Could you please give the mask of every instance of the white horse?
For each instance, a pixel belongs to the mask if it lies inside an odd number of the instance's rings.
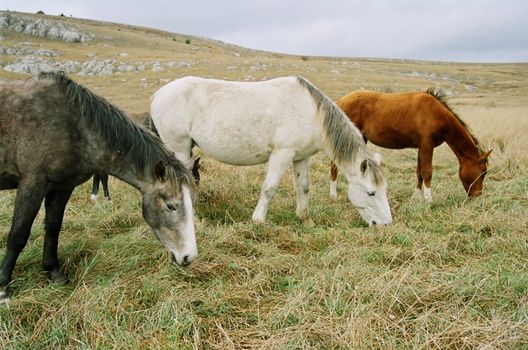
[[[189,167],[193,166],[192,147],[196,144],[207,154],[222,162],[233,165],[254,165],[269,162],[260,197],[252,216],[253,221],[261,222],[265,220],[269,202],[276,192],[280,181],[289,164],[293,163],[295,185],[297,196],[296,215],[302,220],[308,220],[309,158],[320,150],[336,163],[349,182],[348,197],[365,221],[370,225],[391,223],[392,219],[386,193],[386,184],[378,161],[367,150],[361,133],[334,103],[309,81],[299,77],[284,77],[261,82],[234,82],[194,77],[185,77],[169,83],[157,91],[151,99],[151,116],[161,138],[180,160]]]

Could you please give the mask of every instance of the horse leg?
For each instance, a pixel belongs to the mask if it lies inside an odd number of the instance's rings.
[[[109,192],[108,182],[109,176],[107,173],[100,173],[100,178],[103,189],[105,199],[109,201],[111,200]]]
[[[173,151],[174,156],[184,165],[184,167],[192,172],[194,171],[193,169],[197,163],[193,157],[192,152],[193,140],[189,137],[177,137],[166,142],[166,146]]]
[[[199,157],[198,157],[194,160],[194,164],[192,170],[192,174],[194,178],[196,186],[197,185],[199,185],[200,181],[200,175],[199,170],[201,166],[199,163],[199,162],[201,158]]]
[[[97,197],[99,189],[100,174],[99,173],[95,173],[93,176],[92,191],[90,196],[90,200],[94,202],[97,200]]]
[[[11,281],[14,268],[19,255],[22,250],[25,246],[29,237],[33,222],[39,210],[41,204],[48,190],[46,186],[26,180],[24,183],[20,183],[17,190],[11,227],[7,239],[6,253],[0,267],[0,300],[7,300],[9,296],[8,286]]]
[[[330,197],[333,199],[337,199],[337,181],[338,169],[335,163],[333,162],[331,162],[331,169],[330,174],[331,172],[330,191]]]
[[[293,162],[294,176],[294,181],[296,192],[297,201],[296,212],[297,217],[301,220],[305,222],[309,222],[310,220],[308,208],[309,177],[309,169],[310,157]]]
[[[57,254],[57,249],[59,236],[62,225],[65,207],[71,195],[73,188],[65,190],[55,190],[48,193],[45,198],[45,231],[43,255],[43,269],[47,273],[50,280],[65,284],[68,283],[68,279],[60,272]]]
[[[262,188],[260,197],[252,216],[253,221],[258,222],[264,222],[266,217],[269,203],[271,199],[275,194],[281,179],[288,166],[293,159],[294,155],[294,150],[277,150],[272,153],[269,158],[267,172]]]
[[[416,169],[417,183],[415,190],[415,194],[419,195],[421,198],[423,195],[423,189],[422,191],[423,180],[421,164],[420,155],[418,151],[417,160],[417,165]]]
[[[421,169],[421,175],[423,183],[423,196],[426,202],[432,202],[431,183],[432,175],[432,165],[433,147],[431,143],[422,144],[418,150],[419,154],[418,156],[420,161]]]

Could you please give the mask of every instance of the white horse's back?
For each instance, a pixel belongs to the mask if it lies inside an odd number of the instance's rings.
[[[183,161],[189,160],[191,143],[196,143],[203,151],[219,161],[234,165],[253,165],[266,162],[274,149],[287,148],[294,150],[297,157],[303,158],[320,150],[320,122],[317,117],[317,107],[307,91],[298,84],[296,77],[286,77],[260,82],[234,82],[193,77],[186,77],[172,82],[161,88],[152,99],[151,114],[156,127],[161,136]]]

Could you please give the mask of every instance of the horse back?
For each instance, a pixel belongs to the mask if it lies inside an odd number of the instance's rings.
[[[449,118],[448,111],[438,100],[429,94],[424,92],[398,93],[385,93],[366,91],[357,91],[344,96],[337,101],[338,105],[356,125],[368,140],[381,147],[397,149],[404,148],[416,148],[425,139],[437,140],[441,143],[448,128]]]
[[[74,152],[80,147],[75,147],[73,143],[79,143],[80,136],[75,115],[64,98],[64,93],[55,85],[47,80],[28,79],[23,81],[5,83],[0,85],[0,189],[17,188],[19,182],[22,177],[34,177],[45,176],[52,181],[61,179],[70,173],[69,166],[74,167],[82,161],[84,155]]]
[[[283,77],[260,82],[239,82],[191,77],[185,77],[169,83],[156,92],[151,101],[151,114],[160,136],[175,152],[186,153],[192,144],[196,144],[207,154],[225,163],[236,165],[255,165],[266,161],[274,149],[287,148],[295,148],[301,156],[305,156],[304,152],[312,154],[317,151],[321,123],[318,118],[317,106],[307,89],[301,86],[296,77]]]

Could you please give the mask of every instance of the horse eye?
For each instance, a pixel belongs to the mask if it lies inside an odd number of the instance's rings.
[[[166,204],[167,209],[172,210],[170,211],[175,211],[176,209],[175,205],[171,204]]]
[[[372,197],[375,196],[375,191],[367,191],[368,196]]]

